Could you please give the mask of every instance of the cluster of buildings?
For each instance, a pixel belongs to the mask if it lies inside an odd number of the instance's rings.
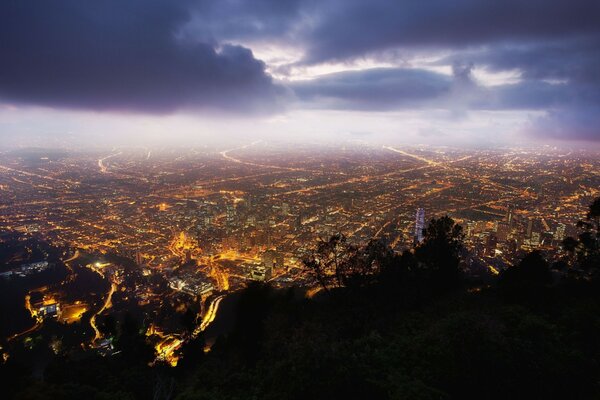
[[[25,277],[32,274],[38,273],[47,269],[50,265],[48,261],[43,260],[36,262],[30,263],[26,263],[16,268],[1,272],[0,273],[0,277],[6,278],[15,277]]]
[[[556,214],[551,216],[544,217],[530,213],[524,210],[518,210],[514,205],[510,204],[506,206],[506,212],[503,218],[474,221],[470,220],[457,220],[463,227],[465,243],[468,252],[467,259],[472,263],[483,265],[489,268],[491,272],[496,273],[505,268],[516,263],[528,252],[535,250],[541,250],[552,260],[558,259],[565,254],[562,248],[562,242],[568,234],[574,236],[578,233],[573,225],[568,228],[566,224],[560,221],[560,216]],[[427,223],[424,216],[426,211],[422,208],[417,208],[414,226],[414,242],[416,246],[423,241],[423,233]]]
[[[169,287],[174,290],[185,293],[191,296],[202,296],[207,295],[213,292],[214,288],[213,284],[209,282],[198,280],[196,276],[186,276],[184,277],[171,277],[169,280]]]
[[[118,297],[134,299],[153,313],[172,298],[216,297],[246,285],[249,280],[269,281],[277,285],[302,284],[307,278],[302,262],[319,240],[342,233],[351,244],[364,244],[373,238],[383,238],[398,253],[422,242],[429,218],[448,215],[463,226],[470,263],[496,272],[515,262],[524,252],[539,248],[558,258],[563,237],[575,234],[575,222],[584,216],[591,199],[600,196],[600,158],[595,154],[546,150],[534,151],[518,149],[472,150],[441,148],[399,148],[347,144],[325,148],[298,145],[292,149],[264,148],[254,152],[245,147],[227,153],[204,149],[156,150],[151,158],[132,149],[117,152],[107,161],[107,154],[74,153],[49,163],[31,166],[15,155],[0,154],[2,194],[0,201],[0,230],[38,237],[55,246],[97,255],[109,254],[129,258],[133,263],[131,269],[89,264],[114,285],[136,274],[142,276]],[[2,273],[6,276],[25,275],[47,268],[48,264],[32,263]],[[61,306],[49,304],[35,312],[45,315],[61,314]]]

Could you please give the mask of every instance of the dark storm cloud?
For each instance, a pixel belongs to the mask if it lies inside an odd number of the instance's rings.
[[[388,110],[402,108],[418,108],[429,102],[447,94],[451,89],[452,81],[448,76],[423,70],[394,68],[379,68],[361,71],[343,72],[325,75],[317,79],[293,83],[292,88],[301,101],[305,102],[308,107],[312,106],[322,108],[368,110]]]
[[[315,28],[308,34],[309,50],[307,61],[311,62],[332,59],[344,59],[390,48],[403,47],[457,48],[501,42],[557,39],[569,36],[596,34],[600,33],[600,2],[593,0],[516,0],[494,1],[468,0],[431,0],[427,2],[374,0],[370,1],[350,0],[331,0],[316,19]]]
[[[538,118],[533,121],[527,132],[541,138],[548,139],[568,139],[588,141],[596,141],[600,140],[600,106],[596,105],[582,105],[578,107],[568,107],[549,111],[546,115]]]
[[[588,138],[600,140],[600,133],[590,126],[600,106],[600,1],[594,0],[431,0],[427,1],[391,0],[188,0],[184,1],[148,0],[86,2],[77,0],[29,1],[5,0],[0,5],[0,100],[92,109],[155,112],[204,108],[238,111],[272,111],[289,101],[288,91],[294,92],[298,107],[359,110],[444,109],[465,112],[472,110],[547,110],[548,116],[535,122],[536,135]],[[306,82],[274,83],[264,64],[247,49],[259,44],[291,46],[304,54],[294,65],[277,66],[277,72],[294,71],[294,67],[333,62],[342,63],[364,58],[404,65],[408,68],[388,68],[329,74]],[[490,87],[472,77],[479,68],[492,72],[519,71],[521,82]],[[453,66],[451,76],[416,68],[425,66],[424,58],[434,66]]]
[[[313,27],[306,36],[307,50],[303,64],[334,60],[342,61],[367,55],[376,58],[391,50],[398,55],[410,58],[413,54],[443,51],[452,54],[438,64],[454,65],[454,82],[448,91],[432,97],[426,102],[417,102],[419,107],[473,110],[530,110],[547,111],[547,116],[534,121],[530,131],[541,137],[600,140],[600,44],[600,2],[591,0],[562,1],[552,0],[490,2],[470,0],[417,2],[359,1],[348,0],[338,3],[334,0],[313,23]],[[483,68],[494,72],[517,70],[521,72],[521,80],[518,84],[482,87],[470,78],[472,68]],[[373,86],[372,90],[364,88],[364,101],[377,103],[387,95],[380,96],[378,88]],[[384,104],[411,105],[410,101],[403,100]],[[336,104],[345,104],[341,99]],[[363,103],[362,108],[370,108]]]
[[[356,110],[370,111],[430,109],[464,112],[469,110],[508,111],[522,110],[541,111],[549,110],[556,114],[555,110],[579,108],[588,109],[590,104],[600,104],[600,92],[596,88],[581,84],[554,83],[541,80],[525,80],[518,83],[487,87],[478,83],[472,76],[473,64],[454,64],[452,76],[420,69],[398,68],[383,68],[327,74],[316,79],[291,83],[291,87],[303,106],[309,108]],[[564,127],[568,120],[564,119],[564,123],[558,125]]]
[[[403,68],[376,68],[365,70],[333,73],[321,76],[315,79],[291,83],[291,87],[298,98],[307,107],[334,109],[371,110],[422,109],[430,108],[443,109],[452,109],[458,106],[473,110],[541,110],[558,105],[566,101],[573,101],[574,95],[570,86],[563,84],[553,84],[541,81],[527,81],[514,84],[501,85],[489,88],[479,85],[472,77],[473,64],[457,64],[453,66],[452,76],[421,69]]]
[[[286,44],[300,38],[296,29],[309,14],[320,12],[319,8],[314,7],[317,0],[253,0],[249,1],[231,0],[209,0],[195,2],[192,8],[192,21],[186,27],[186,31],[194,37],[200,37],[209,40],[256,40],[265,39],[270,42],[285,40]]]
[[[388,49],[454,49],[498,43],[536,42],[600,34],[600,2],[593,0],[507,0],[503,1],[479,0],[432,0],[419,2],[411,0],[292,0],[288,1],[272,0],[241,1],[235,0],[201,1],[196,5],[194,14],[197,18],[195,32],[228,40],[264,39],[271,41],[283,38],[304,44],[306,51],[304,62],[310,63],[334,60],[345,60]]]
[[[250,50],[239,46],[210,44],[180,37],[180,29],[190,18],[190,3],[153,0],[84,2],[76,0],[44,1],[7,0],[0,3],[0,97],[8,101],[99,110],[117,110],[151,112],[166,112],[183,108],[206,108],[239,111],[271,111],[281,90],[275,86],[265,71],[264,63],[254,58]]]
[[[477,64],[486,66],[490,71],[499,71],[516,69],[522,72],[522,77],[529,80],[553,79],[595,83],[600,82],[600,35],[585,37],[580,37],[544,42],[527,42],[486,46],[464,51],[458,51],[447,57],[438,60],[435,64],[440,65],[457,62],[468,59]]]
[[[218,39],[278,42],[285,41],[304,48],[304,57],[297,64],[315,64],[334,61],[343,62],[367,56],[374,59],[392,57],[410,61],[415,55],[442,52],[450,55],[437,63],[455,66],[452,82],[442,76],[425,71],[383,70],[328,75],[312,81],[292,84],[293,89],[306,107],[341,108],[366,110],[438,107],[471,110],[545,110],[555,125],[552,135],[570,137],[569,123],[578,129],[576,136],[600,139],[594,128],[584,129],[582,125],[594,121],[587,113],[595,112],[600,106],[600,5],[597,0],[512,0],[500,1],[462,0],[400,1],[378,0],[298,0],[289,2],[262,0],[255,3],[232,1],[205,3],[198,32],[210,32]],[[518,70],[522,79],[518,84],[483,87],[471,79],[471,71],[478,68],[494,72]]]

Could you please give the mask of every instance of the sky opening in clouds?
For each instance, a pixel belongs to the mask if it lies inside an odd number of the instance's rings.
[[[10,0],[0,2],[0,137],[4,143],[63,143],[72,140],[157,141],[176,138],[183,142],[214,138],[215,133],[227,138],[275,137],[294,140],[370,138],[374,140],[417,143],[499,145],[527,142],[600,143],[600,2],[593,0],[457,1],[309,0],[183,0],[108,0],[99,2]]]

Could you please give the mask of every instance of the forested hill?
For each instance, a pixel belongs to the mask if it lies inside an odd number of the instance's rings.
[[[122,352],[107,358],[89,352],[63,355],[52,360],[40,378],[11,358],[0,367],[5,398],[28,399],[448,399],[556,399],[600,399],[600,323],[599,234],[598,217],[590,212],[579,237],[564,241],[574,265],[549,265],[541,253],[532,252],[489,284],[474,283],[464,274],[460,258],[461,232],[448,217],[430,222],[422,245],[399,256],[382,244],[376,241],[359,248],[347,246],[339,235],[321,243],[306,263],[324,289],[309,299],[299,287],[280,291],[264,284],[252,284],[237,296],[234,329],[219,338],[208,353],[201,337],[182,347],[183,358],[176,368],[147,365],[153,356],[134,320],[121,322],[116,345]],[[337,255],[333,264],[325,256]]]

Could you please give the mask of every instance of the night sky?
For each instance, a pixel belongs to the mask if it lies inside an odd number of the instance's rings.
[[[6,142],[95,138],[159,141],[165,137],[187,140],[208,137],[216,132],[234,137],[351,138],[417,143],[504,145],[525,142],[554,143],[600,143],[600,2],[596,0],[415,1],[345,0],[170,1],[166,0],[43,1],[5,0],[0,3],[0,139]]]

